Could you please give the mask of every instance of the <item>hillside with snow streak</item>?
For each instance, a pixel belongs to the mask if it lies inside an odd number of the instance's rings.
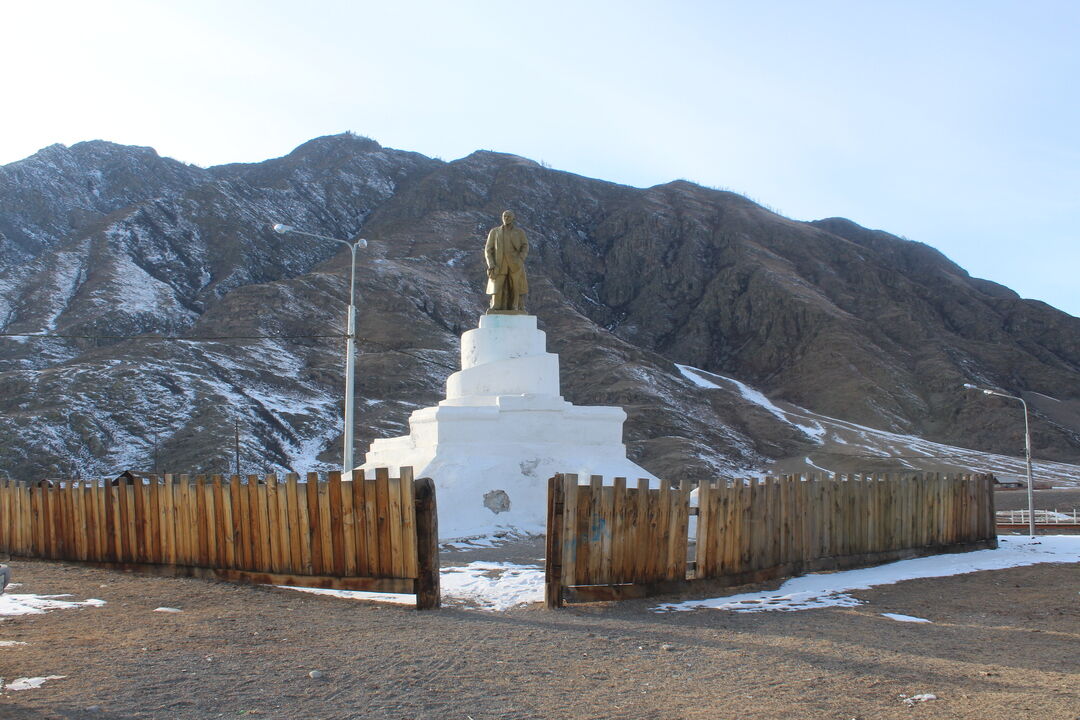
[[[481,152],[447,163],[348,134],[311,140],[281,159],[201,169],[158,156],[153,150],[96,142],[51,146],[0,171],[0,469],[15,478],[112,474],[126,469],[231,472],[237,431],[242,472],[327,469],[335,465],[341,443],[342,335],[348,276],[347,253],[334,243],[275,235],[269,223],[283,222],[331,237],[369,239],[358,260],[358,458],[373,438],[401,435],[410,411],[441,399],[446,377],[458,367],[458,338],[484,309],[482,240],[503,209],[514,209],[531,243],[529,305],[562,360],[562,395],[578,405],[619,405],[627,409],[626,441],[631,459],[668,480],[779,469],[1006,468],[1022,447],[1017,407],[962,392],[964,381],[1024,394],[1033,407],[1036,457],[1073,462],[1080,459],[1080,321],[964,272],[931,248],[837,219],[802,224],[779,216],[739,196],[679,181],[643,190],[575,176],[511,155]]]

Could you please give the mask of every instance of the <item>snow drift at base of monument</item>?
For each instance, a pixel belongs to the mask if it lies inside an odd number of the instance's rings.
[[[537,329],[535,316],[488,314],[481,316],[479,327],[463,334],[461,341],[462,370],[448,377],[446,398],[436,406],[415,411],[409,418],[410,435],[374,441],[362,467],[366,471],[385,466],[395,475],[402,466],[412,466],[415,477],[431,477],[436,483],[440,538],[467,537],[510,527],[525,532],[543,532],[546,519],[547,480],[556,473],[575,473],[586,479],[593,476],[657,479],[627,458],[621,434],[626,413],[619,407],[574,406],[559,395],[559,357],[546,351],[545,333]]]

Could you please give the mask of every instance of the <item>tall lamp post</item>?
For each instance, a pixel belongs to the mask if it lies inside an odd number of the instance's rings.
[[[349,300],[347,313],[346,336],[345,399],[342,472],[347,475],[354,469],[353,459],[353,447],[355,379],[355,284],[356,250],[367,246],[367,241],[361,237],[352,242],[318,234],[302,231],[288,225],[277,223],[271,227],[277,234],[293,234],[337,242],[347,246],[351,254],[351,266]]]
[[[1032,475],[1031,446],[1031,439],[1029,425],[1029,416],[1028,407],[1023,398],[965,383],[963,387],[967,389],[980,391],[987,395],[991,395],[1019,401],[1023,405],[1025,425],[1025,444],[1027,479],[1027,493],[1029,516],[1029,532],[1031,537],[1035,537],[1034,501]]]

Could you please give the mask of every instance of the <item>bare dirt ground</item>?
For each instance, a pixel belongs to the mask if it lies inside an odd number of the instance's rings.
[[[705,610],[657,615],[649,601],[583,605],[553,612],[537,606],[499,613],[456,608],[420,613],[411,608],[197,580],[149,577],[48,562],[11,562],[19,593],[72,593],[76,599],[102,598],[105,606],[13,617],[0,622],[0,640],[29,643],[0,648],[0,677],[65,675],[39,688],[0,695],[2,720],[157,718],[161,720],[250,717],[287,720],[333,718],[493,720],[535,718],[658,720],[813,718],[1078,719],[1080,711],[1080,565],[1046,565],[908,582],[852,593],[867,603],[857,607],[749,614]],[[879,615],[886,611],[932,619],[933,624],[900,623]],[[907,705],[903,697],[932,692],[938,699]],[[181,608],[181,614],[153,612],[159,606]]]

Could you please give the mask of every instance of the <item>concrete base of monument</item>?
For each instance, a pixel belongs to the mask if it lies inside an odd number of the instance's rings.
[[[557,473],[576,473],[587,482],[590,475],[603,475],[609,484],[614,477],[628,477],[632,486],[640,476],[655,481],[655,477],[627,459],[623,453],[579,446],[534,442],[529,443],[500,444],[497,450],[469,443],[443,444],[436,449],[419,447],[412,452],[394,453],[395,459],[412,466],[416,477],[431,477],[435,480],[439,522],[439,537],[444,540],[485,535],[504,530],[538,534],[545,532],[548,479]],[[363,468],[370,472],[376,467],[389,467],[394,476],[400,466],[381,461],[386,456],[372,452]]]
[[[626,413],[619,407],[575,406],[560,397],[558,357],[545,351],[545,334],[537,329],[535,315],[488,314],[481,317],[480,327],[462,334],[462,370],[447,378],[447,397],[436,406],[415,411],[409,419],[410,435],[374,441],[361,468],[368,471],[387,466],[394,475],[401,466],[412,466],[415,477],[430,477],[435,481],[441,539],[476,536],[504,530],[541,534],[545,529],[548,479],[557,473],[575,473],[586,482],[591,475],[602,475],[608,484],[616,477],[625,477],[631,487],[642,477],[658,484],[656,477],[627,459],[621,435]]]

